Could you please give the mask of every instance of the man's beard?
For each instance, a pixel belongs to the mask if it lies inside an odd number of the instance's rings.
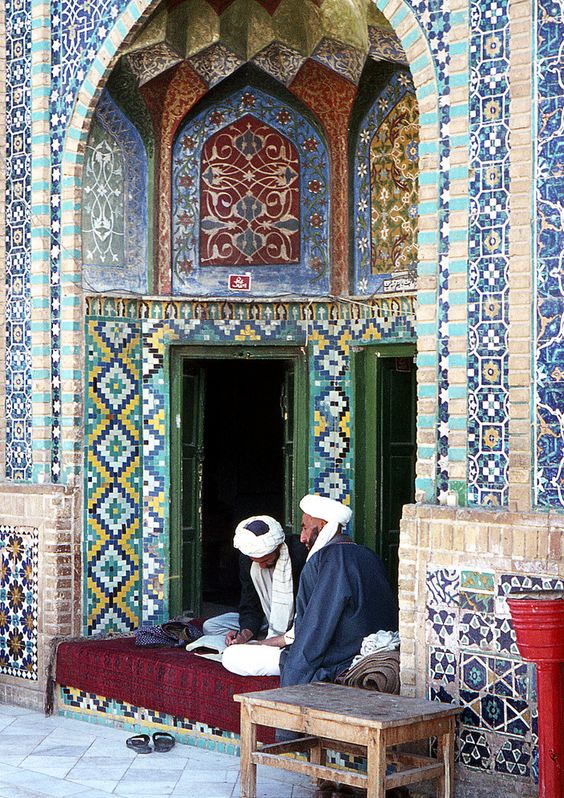
[[[315,527],[307,543],[306,544],[308,551],[311,551],[318,537],[319,537],[320,531],[318,527]]]

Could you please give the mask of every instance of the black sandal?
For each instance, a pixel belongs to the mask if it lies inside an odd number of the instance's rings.
[[[137,753],[142,754],[147,754],[152,752],[153,750],[149,744],[150,738],[148,734],[139,734],[126,739],[126,746]]]
[[[175,739],[170,733],[164,732],[155,732],[152,736],[154,747],[155,752],[166,752],[170,750],[174,747],[175,743]]]

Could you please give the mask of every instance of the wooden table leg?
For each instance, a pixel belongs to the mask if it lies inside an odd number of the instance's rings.
[[[242,702],[241,707],[240,762],[240,792],[241,798],[256,798],[256,765],[251,762],[251,753],[256,750],[256,725],[252,720],[252,708],[247,704]]]
[[[385,798],[386,788],[385,789],[386,777],[386,751],[385,732],[382,730],[372,730],[369,735],[367,747],[367,798]]]
[[[455,719],[451,718],[449,724],[449,731],[437,739],[438,750],[437,751],[437,758],[443,762],[444,774],[438,780],[438,798],[454,798],[454,751]]]

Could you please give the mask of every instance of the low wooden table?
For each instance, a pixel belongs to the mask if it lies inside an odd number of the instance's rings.
[[[256,764],[262,764],[366,789],[368,798],[384,798],[386,790],[436,778],[438,782],[437,798],[451,798],[454,794],[454,741],[455,717],[461,708],[447,704],[380,693],[326,683],[314,683],[245,694],[235,695],[233,699],[241,703],[241,798],[256,798]],[[257,751],[256,725],[292,730],[306,736],[287,742],[263,746]],[[367,773],[363,774],[326,765],[326,749],[367,758]],[[435,737],[438,741],[436,758],[400,751],[393,747]],[[283,755],[292,752],[307,752],[309,761],[293,759]],[[396,765],[394,772],[386,775],[389,764]]]

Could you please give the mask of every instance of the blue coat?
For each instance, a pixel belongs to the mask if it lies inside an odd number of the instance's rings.
[[[318,681],[333,681],[335,677],[348,668],[354,656],[358,654],[364,637],[379,630],[397,631],[397,604],[379,557],[368,548],[351,543],[347,538],[340,538],[324,547],[307,562],[301,574],[296,604],[295,627],[295,642],[281,653],[281,686]]]

